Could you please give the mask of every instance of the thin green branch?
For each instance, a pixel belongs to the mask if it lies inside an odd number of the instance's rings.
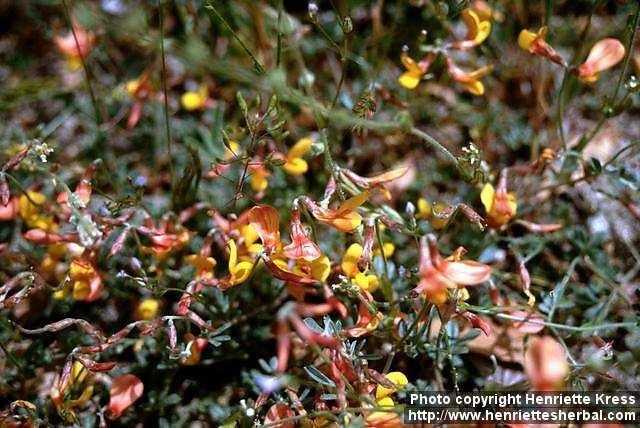
[[[256,71],[260,74],[265,74],[265,68],[257,58],[256,56],[233,29],[223,16],[220,14],[212,3],[211,0],[207,0],[206,3],[205,8],[209,13],[210,17],[214,14],[216,18],[220,20],[227,30],[230,31],[233,36],[240,45],[245,52],[252,60],[254,64]]]

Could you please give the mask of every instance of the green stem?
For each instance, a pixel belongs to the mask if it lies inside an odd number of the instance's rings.
[[[93,87],[90,73],[84,57],[81,53],[80,46],[76,32],[66,0],[62,1],[67,21],[71,28],[72,33],[85,76],[88,89],[94,110],[96,126],[99,128],[102,122],[102,116]]]
[[[222,23],[232,35],[240,45],[245,52],[252,60],[254,64],[256,71],[260,74],[265,74],[265,68],[260,62],[255,55],[233,29],[223,16],[219,13],[212,3],[211,0],[207,0],[205,7],[209,12],[214,14]]]
[[[167,148],[171,185],[172,189],[174,184],[174,178],[172,148],[172,142],[169,119],[168,98],[167,82],[166,61],[164,45],[164,15],[162,5],[162,1],[159,4],[159,16],[160,38],[161,57],[162,65],[162,77],[161,75],[164,99],[164,115],[165,129],[167,141]]]

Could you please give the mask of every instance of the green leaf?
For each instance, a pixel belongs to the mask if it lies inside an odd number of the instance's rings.
[[[313,366],[306,366],[304,369],[311,378],[317,382],[323,385],[331,387],[336,387],[335,383],[325,375]]]

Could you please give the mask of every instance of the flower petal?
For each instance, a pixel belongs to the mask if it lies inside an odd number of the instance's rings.
[[[469,260],[454,262],[443,260],[440,265],[439,269],[448,279],[457,284],[462,285],[476,285],[488,280],[491,275],[491,267],[481,263]]]
[[[137,400],[142,396],[144,389],[144,385],[139,378],[132,374],[127,374],[113,379],[110,391],[110,399],[108,408],[114,419],[118,417]]]

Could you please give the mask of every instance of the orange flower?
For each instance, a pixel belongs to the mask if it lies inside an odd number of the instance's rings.
[[[303,259],[310,262],[320,257],[321,253],[320,249],[309,237],[305,229],[300,220],[300,215],[299,210],[294,210],[292,215],[291,224],[291,243],[283,248],[283,254],[288,258],[297,260],[299,259]]]
[[[262,241],[264,249],[269,253],[274,253],[280,250],[281,246],[279,228],[279,215],[276,209],[267,205],[259,205],[252,208],[249,212],[249,221],[259,236]]]
[[[468,260],[460,260],[461,251],[456,252],[452,257],[445,260],[441,258],[435,236],[429,235],[422,238],[420,250],[420,261],[419,266],[421,279],[414,291],[420,294],[424,293],[427,300],[437,305],[443,304],[447,299],[447,290],[459,288],[461,286],[476,285],[488,280],[491,274],[491,266]]]
[[[625,48],[619,40],[612,38],[608,38],[599,41],[593,46],[585,62],[579,66],[577,72],[579,80],[585,83],[594,83],[598,78],[600,72],[612,67],[622,60],[625,54]]]
[[[561,345],[556,340],[548,336],[535,338],[532,340],[525,355],[525,371],[531,383],[533,389],[539,391],[556,391],[560,389],[564,386],[564,380],[569,373],[569,368],[565,351]]]
[[[188,366],[197,365],[200,361],[202,352],[205,348],[209,342],[204,338],[198,338],[190,333],[185,334],[185,338],[188,342],[187,347],[188,347],[189,355],[181,359],[180,362],[181,365]]]

